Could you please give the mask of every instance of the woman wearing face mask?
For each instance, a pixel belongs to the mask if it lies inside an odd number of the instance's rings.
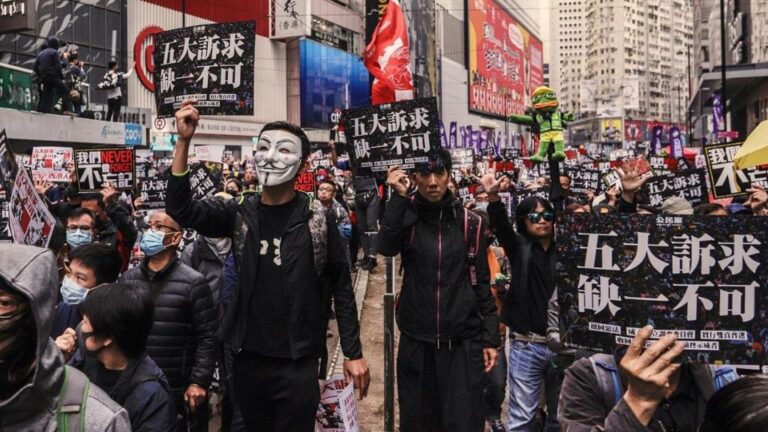
[[[158,366],[145,352],[147,339],[153,324],[154,306],[150,297],[141,288],[123,284],[108,284],[92,292],[80,305],[83,318],[77,334],[78,351],[71,364],[86,374],[91,381],[108,393],[111,398],[127,410],[133,431],[171,432],[176,430],[176,410],[164,375]]]
[[[69,254],[69,264],[60,288],[61,300],[57,305],[51,337],[55,339],[65,355],[71,355],[74,351],[74,344],[71,338],[74,329],[82,318],[77,307],[83,300],[89,291],[100,285],[116,281],[119,275],[121,261],[119,253],[110,246],[98,243],[91,243],[72,249]]]

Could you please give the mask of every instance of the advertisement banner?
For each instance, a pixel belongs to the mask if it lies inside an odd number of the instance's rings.
[[[68,168],[68,164],[73,161],[73,149],[64,147],[34,147],[32,151],[31,162],[32,175],[34,180],[42,180],[50,182],[59,182],[68,183],[72,180]]]
[[[440,121],[439,124],[440,142],[442,147],[447,148],[449,148],[448,145],[446,133],[443,121]]]
[[[642,326],[652,324],[655,328],[649,344],[666,334],[674,333],[685,345],[682,362],[741,364],[765,364],[765,354],[762,350],[752,355],[743,355],[746,346],[751,346],[753,335],[765,333],[763,318],[768,312],[768,303],[764,295],[768,273],[768,219],[756,217],[663,216],[649,215],[605,215],[573,214],[556,225],[558,264],[556,274],[560,312],[561,339],[567,347],[586,349],[613,354],[618,347],[628,345]]]
[[[624,125],[625,129],[625,140],[631,142],[643,141],[644,132],[643,129],[643,122],[630,120],[626,120]]]
[[[744,170],[735,170],[733,158],[743,143],[729,143],[709,146],[704,148],[710,182],[710,189],[715,199],[742,196],[749,194],[745,191],[754,184],[762,186],[768,186],[768,171],[755,167]]]
[[[623,81],[622,92],[623,90],[623,107],[628,110],[633,109],[640,109],[640,81],[639,77],[626,77]]]
[[[678,196],[684,198],[694,207],[698,205],[709,201],[706,177],[706,171],[702,169],[677,170],[674,174],[669,174],[661,176],[657,176],[647,181],[644,188],[650,201],[650,205],[659,208],[666,199],[674,196]]]
[[[196,107],[201,115],[253,115],[255,35],[253,21],[238,22],[188,27],[155,34],[154,69],[155,97],[158,117],[172,117],[183,100],[193,98],[198,101]]]
[[[671,158],[676,159],[683,157],[683,141],[679,127],[674,126],[669,129],[670,155]]]
[[[531,33],[501,5],[494,0],[468,0],[468,41],[469,63],[468,72],[469,92],[469,111],[505,118],[513,114],[522,115],[531,102],[531,96],[536,88],[543,85],[543,50],[541,40]]]
[[[600,119],[600,129],[603,142],[620,142],[622,139],[622,132],[621,119]]]
[[[375,177],[385,181],[389,166],[396,165],[407,171],[414,169],[416,165],[428,163],[430,154],[440,147],[438,124],[439,120],[436,98],[424,98],[346,110],[342,114],[342,121],[350,146],[350,156],[353,170],[356,176]]]
[[[438,72],[437,61],[438,57],[436,49],[435,30],[435,0],[403,0],[402,4],[405,13],[411,59],[411,69],[413,73],[414,97],[419,98],[437,96]]]
[[[448,148],[456,148],[457,146],[457,122],[453,121],[450,123],[449,146]]]
[[[719,132],[723,130],[724,126],[723,107],[722,98],[719,92],[715,92],[712,97],[713,123],[713,134],[716,138]]]
[[[107,149],[76,149],[74,153],[79,192],[99,192],[105,183],[112,183],[117,190],[126,191],[133,190],[135,186],[135,152],[133,148],[109,148]]]
[[[56,220],[49,211],[43,199],[37,194],[32,181],[29,177],[26,170],[20,170],[15,180],[10,202],[10,230],[15,243],[47,248],[55,226]]]

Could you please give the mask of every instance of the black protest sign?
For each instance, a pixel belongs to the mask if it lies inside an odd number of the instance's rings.
[[[135,153],[133,148],[124,148],[76,149],[74,153],[76,169],[78,177],[78,184],[79,192],[99,192],[105,183],[112,183],[117,190],[126,191],[133,190],[135,186]]]
[[[452,149],[450,151],[452,162],[452,169],[457,170],[467,169],[472,170],[474,169],[474,149]]]
[[[598,193],[601,188],[601,180],[602,178],[599,170],[580,168],[582,167],[566,167],[562,172],[571,179],[570,191],[579,194],[586,194],[589,192]]]
[[[341,122],[344,126],[350,150],[351,163],[356,176],[376,178],[386,180],[388,168],[394,164],[407,171],[411,171],[418,165],[428,164],[431,156],[440,146],[439,122],[436,98],[423,98],[380,105],[343,110]]]
[[[751,168],[744,170],[736,170],[734,164],[734,157],[743,143],[728,143],[726,144],[712,145],[704,148],[704,152],[706,159],[710,182],[710,188],[715,199],[747,195],[746,190],[750,188],[753,183],[762,186],[768,186],[768,171],[756,168]]]
[[[609,190],[614,187],[621,187],[621,178],[619,173],[616,169],[612,169],[602,174],[602,180],[605,186],[605,190]]]
[[[190,186],[193,193],[193,199],[198,200],[213,196],[219,189],[219,185],[209,169],[204,163],[198,163],[191,166],[189,172]]]
[[[0,191],[0,243],[12,243],[13,239],[12,234],[10,228],[10,212],[9,203],[7,197],[6,191]]]
[[[664,156],[649,156],[649,162],[653,170],[656,175],[663,175],[670,174],[671,172]]]
[[[140,179],[140,190],[139,196],[142,201],[141,209],[160,209],[165,208],[165,203],[169,177],[169,170],[152,178]]]
[[[764,296],[768,269],[768,218],[742,217],[623,215],[571,214],[557,225],[558,266],[556,271],[562,339],[566,346],[612,353],[619,345],[628,345],[639,329],[648,323],[656,328],[650,342],[672,332],[686,345],[683,362],[687,360],[708,363],[765,364],[764,351],[749,356],[744,348],[751,345],[752,337],[765,332],[763,318],[768,312],[768,297]]]
[[[9,190],[12,186],[18,171],[18,165],[15,157],[11,149],[10,149],[5,129],[1,129],[0,132],[0,187]]]
[[[197,108],[201,115],[253,115],[255,34],[255,23],[251,21],[194,26],[168,31],[154,35],[154,92],[159,117],[171,117],[184,99],[197,99]]]
[[[681,197],[687,200],[693,206],[706,202],[708,202],[708,191],[706,183],[706,172],[702,169],[679,170],[676,173],[662,176],[657,176],[648,180],[644,186],[650,200],[650,206],[659,207],[668,198],[675,196]]]
[[[549,189],[541,188],[536,189],[532,189],[526,190],[516,193],[514,197],[515,209],[521,202],[530,197],[537,197],[542,198],[549,201],[550,197]]]
[[[315,173],[310,170],[301,172],[298,176],[295,185],[295,190],[298,191],[307,193],[315,197],[316,189],[316,182]]]

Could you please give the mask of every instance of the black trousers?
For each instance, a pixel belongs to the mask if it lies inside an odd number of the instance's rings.
[[[436,344],[418,341],[401,333],[397,358],[398,392],[400,411],[400,432],[482,432],[484,428],[483,408],[484,366],[481,341],[475,340],[453,341],[450,347],[443,342],[438,350]]]
[[[69,91],[63,80],[56,78],[42,80],[42,93],[38,105],[38,112],[47,113],[52,112],[57,96],[61,97],[62,101],[62,111],[69,111],[70,107],[69,95]]]
[[[108,99],[108,113],[107,111],[106,121],[118,122],[120,113],[121,112],[122,98],[120,95],[119,97]]]
[[[234,375],[237,396],[247,430],[257,432],[314,432],[315,420],[320,398],[318,378],[318,359],[310,357],[297,360],[270,358],[243,351],[236,356]]]

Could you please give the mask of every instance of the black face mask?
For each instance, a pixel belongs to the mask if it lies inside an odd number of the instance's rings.
[[[239,192],[236,190],[227,190],[226,192],[234,197],[235,196],[239,195]]]
[[[90,337],[95,336],[95,332],[84,332],[81,330],[81,326],[78,326],[77,333],[77,341],[79,349],[89,357],[96,358],[100,352],[106,348],[104,345],[96,350],[88,350],[86,343],[86,339]]]

